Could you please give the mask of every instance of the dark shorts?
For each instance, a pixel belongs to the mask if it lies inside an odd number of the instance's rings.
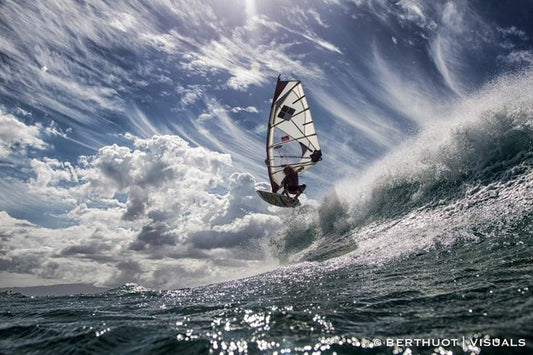
[[[287,191],[292,194],[302,193],[305,190],[306,186],[304,183],[303,185],[293,186],[289,186],[287,187]]]

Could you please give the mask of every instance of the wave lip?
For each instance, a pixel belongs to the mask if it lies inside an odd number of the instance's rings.
[[[459,238],[477,238],[481,236],[495,236],[490,230],[514,230],[511,222],[532,215],[532,201],[533,161],[533,69],[523,73],[500,78],[479,92],[452,105],[440,122],[428,124],[417,136],[355,177],[348,178],[339,183],[316,210],[305,212],[309,217],[295,216],[276,242],[277,251],[290,261],[303,260],[323,261],[348,253],[362,257],[364,253],[370,253],[377,260],[385,260],[376,254],[396,256],[419,249],[427,249],[439,243],[449,245]],[[307,242],[298,244],[295,240]]]

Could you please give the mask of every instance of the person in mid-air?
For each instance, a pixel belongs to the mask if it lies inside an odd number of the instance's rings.
[[[299,185],[298,174],[294,168],[290,166],[285,166],[283,170],[285,176],[281,182],[281,186],[283,187],[283,194],[295,201],[301,193],[305,190],[306,186],[305,184]],[[290,197],[290,193],[294,195],[294,197]]]

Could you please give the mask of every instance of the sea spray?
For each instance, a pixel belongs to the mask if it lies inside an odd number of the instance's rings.
[[[478,238],[482,236],[493,236],[510,222],[509,217],[502,220],[498,211],[507,210],[507,216],[516,216],[516,220],[527,219],[531,212],[531,200],[526,197],[530,194],[533,166],[533,71],[526,74],[502,77],[479,92],[455,104],[444,121],[426,126],[420,134],[358,176],[345,178],[329,193],[316,210],[310,207],[305,211],[307,215],[287,219],[287,228],[276,237],[277,254],[284,255],[284,260],[320,260],[354,251],[357,245],[362,247],[354,254],[366,260],[382,260],[408,254],[418,249],[428,249],[437,244],[452,245],[457,238]]]

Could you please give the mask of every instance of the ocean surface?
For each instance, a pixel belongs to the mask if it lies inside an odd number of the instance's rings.
[[[362,354],[533,354],[533,118],[530,91],[520,90],[519,77],[508,90],[498,90],[497,94],[511,95],[512,99],[492,100],[495,93],[481,94],[471,106],[484,108],[478,112],[463,108],[453,116],[460,121],[463,115],[476,116],[445,130],[433,129],[399,151],[399,155],[413,157],[411,162],[394,163],[385,161],[337,190],[350,192],[348,200],[340,193],[332,193],[317,209],[307,206],[295,210],[286,231],[272,238],[271,247],[287,265],[271,272],[244,279],[188,289],[152,290],[131,283],[99,294],[58,297],[31,297],[3,294],[0,309],[0,354],[53,353],[114,353],[239,354],[243,353]],[[491,106],[490,102],[505,103]]]
[[[533,351],[532,244],[526,221],[520,221],[512,232],[492,238],[481,237],[477,240],[459,240],[451,246],[439,246],[381,266],[364,266],[349,258],[323,263],[302,263],[252,278],[191,289],[162,291],[150,290],[131,284],[101,294],[35,298],[4,296],[2,300],[0,335],[0,352],[13,354],[36,353],[168,353],[184,354],[233,353],[381,354],[420,353],[527,354]],[[432,342],[415,346],[404,346],[408,340]]]

